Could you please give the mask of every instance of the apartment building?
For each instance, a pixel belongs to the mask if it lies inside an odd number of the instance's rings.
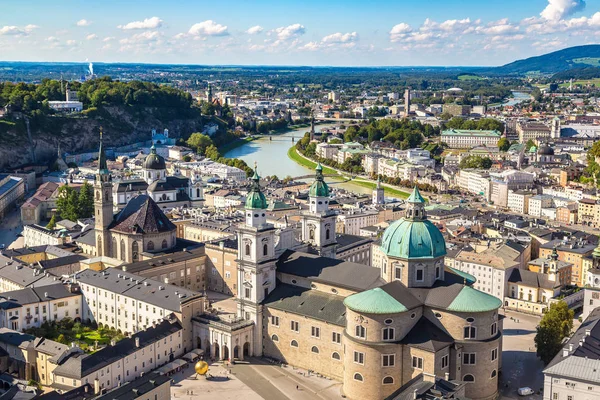
[[[532,216],[538,217],[542,217],[542,209],[549,208],[553,206],[553,200],[552,196],[541,194],[543,195],[537,195],[529,197],[528,210],[528,214]]]
[[[539,258],[550,258],[555,248],[558,255],[558,260],[573,264],[572,271],[572,275],[571,285],[585,286],[586,272],[584,269],[585,261],[586,257],[591,255],[597,244],[581,240],[562,241],[557,239],[548,242],[540,246]]]
[[[360,235],[360,229],[367,226],[371,226],[377,224],[378,220],[378,211],[362,211],[354,213],[355,212],[344,214],[338,214],[336,222],[336,233],[358,236]]]
[[[238,239],[226,238],[211,243],[207,243],[205,248],[207,259],[205,289],[234,296],[237,296],[238,290],[237,284],[238,280],[237,273],[238,264],[237,260],[238,256]]]
[[[4,218],[5,215],[13,209],[15,204],[25,196],[25,180],[20,177],[12,176],[8,174],[0,174],[0,219]]]
[[[60,363],[53,371],[53,382],[51,386],[64,391],[87,384],[98,385],[101,390],[109,390],[120,386],[148,373],[161,366],[167,364],[185,353],[183,342],[184,335],[182,325],[174,315],[168,315],[152,325],[147,329],[106,347],[92,354],[85,354],[76,351]]]
[[[467,251],[460,251],[455,258],[454,268],[472,275],[476,278],[475,288],[484,292],[492,295],[503,301],[507,291],[508,280],[513,270],[519,268],[519,262],[493,254],[492,252],[487,252],[479,253]]]
[[[183,326],[183,346],[185,351],[194,347],[192,336],[191,318],[204,312],[206,299],[200,293],[133,274],[114,268],[108,268],[102,271],[95,271],[87,269],[73,275],[73,280],[79,284],[84,298],[82,310],[82,319],[96,322],[127,333],[134,333],[147,329],[153,324],[172,313],[176,316]]]
[[[578,219],[579,223],[589,226],[594,227],[598,227],[600,224],[600,206],[596,200],[585,198],[578,200]]]
[[[512,211],[523,215],[528,214],[529,208],[529,199],[535,195],[534,193],[528,191],[520,190],[510,191],[508,194],[507,207]]]
[[[510,190],[527,189],[533,187],[535,175],[530,173],[516,170],[507,170],[500,172],[490,172],[491,186],[491,201],[496,205],[503,207],[507,207],[508,203],[508,193]]]
[[[489,174],[487,171],[483,171],[470,169],[460,169],[456,177],[456,186],[471,193],[482,196],[489,201],[491,197],[491,182],[489,178]]]
[[[0,255],[0,292],[4,292],[17,290],[29,287],[37,287],[54,284],[58,282],[58,278],[48,273],[43,273],[38,269],[25,264],[19,260],[13,259]]]
[[[463,148],[467,149],[479,146],[494,147],[496,146],[502,135],[496,130],[475,130],[453,129],[444,130],[441,135],[441,141],[447,144],[451,148]]]
[[[525,143],[531,140],[536,141],[540,139],[549,138],[551,137],[551,131],[550,127],[542,123],[536,122],[518,122],[516,126],[516,131],[519,138],[519,143]]]
[[[35,327],[40,327],[43,323],[51,321],[59,321],[65,318],[81,318],[81,294],[77,287],[68,287],[59,282],[49,285],[32,287],[0,293],[0,326],[18,331]]]

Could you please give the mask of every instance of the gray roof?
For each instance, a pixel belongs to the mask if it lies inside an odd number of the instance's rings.
[[[190,290],[143,277],[111,267],[99,272],[88,269],[82,271],[74,274],[75,280],[80,283],[87,284],[95,287],[100,288],[160,307],[168,310],[180,312],[181,308],[181,304],[192,298],[201,297],[200,293]]]
[[[87,354],[75,353],[68,358],[53,371],[55,375],[61,376],[69,378],[80,379],[135,352],[176,332],[182,330],[182,326],[174,316],[170,315],[155,326],[152,326],[145,330],[137,333],[130,338],[125,338],[116,343],[114,346],[108,346],[92,354]],[[137,347],[135,341],[137,337],[139,340],[139,348]]]
[[[69,350],[69,346],[59,343],[49,339],[43,338],[36,338],[34,341],[34,348],[38,351],[51,356],[54,358]]]
[[[556,247],[558,251],[562,251],[575,253],[580,254],[585,254],[591,252],[596,248],[597,244],[591,243],[574,243],[567,241],[567,244],[563,244],[565,243],[559,239],[555,239],[541,245],[541,248],[548,249],[552,249]]]
[[[443,331],[432,322],[423,316],[420,319],[404,338],[402,339],[402,343],[410,347],[422,349],[431,352],[435,352],[454,343],[453,338]]]
[[[204,244],[200,245],[196,244],[197,247],[192,249],[185,249],[185,251],[180,251],[151,259],[128,264],[120,266],[119,268],[126,268],[126,272],[134,273],[138,272],[179,262],[195,259],[204,255]]]
[[[46,260],[39,261],[39,265],[44,269],[49,269],[72,264],[78,263],[79,261],[87,259],[85,256],[77,254],[71,254],[73,255]]]
[[[560,287],[560,282],[554,281],[549,280],[549,276],[547,274],[532,272],[532,271],[515,268],[511,273],[508,281],[514,283],[519,283],[531,287],[548,289],[552,289]]]
[[[25,342],[30,342],[34,340],[35,336],[19,332],[5,328],[0,328],[0,343],[6,343],[15,346],[21,346]]]
[[[317,290],[299,287],[278,282],[277,286],[263,302],[265,306],[327,322],[339,326],[345,326],[346,322],[346,309],[343,303],[344,297],[336,295],[320,292]]]
[[[151,372],[110,391],[103,395],[94,398],[97,400],[134,400],[139,398],[151,391],[164,384],[168,384],[171,378],[168,376],[160,374],[156,372]]]
[[[538,258],[533,260],[529,261],[529,264],[538,266],[542,266],[549,263],[550,261],[549,259],[545,258]],[[573,264],[568,262],[558,260],[556,261],[558,269],[561,269],[570,266],[574,265]]]
[[[55,284],[44,286],[37,286],[33,288],[26,288],[14,291],[0,293],[0,299],[4,299],[6,301],[14,302],[22,305],[36,303],[43,301],[65,298],[80,295],[77,293],[72,293],[61,283],[53,283]]]
[[[23,287],[28,287],[33,285],[40,286],[48,285],[56,283],[55,276],[45,276],[45,274],[41,273],[37,270],[24,264],[17,260],[12,260],[4,256],[0,256],[0,277],[6,280]]]
[[[336,234],[336,240],[338,244],[337,251],[338,254],[343,251],[346,251],[355,247],[370,243],[374,240],[371,238],[360,236],[344,234]]]
[[[326,283],[331,285],[360,291],[369,289],[383,285],[385,282],[380,276],[380,269],[367,266],[360,264],[334,259],[328,258],[306,253],[287,250],[281,255],[276,264],[278,272],[304,277],[316,282]]]
[[[544,373],[550,375],[576,379],[600,384],[600,308],[595,308],[588,317],[565,344],[562,351],[558,353],[545,369]],[[569,352],[567,356],[562,355],[565,350]],[[573,350],[569,351],[571,345]]]

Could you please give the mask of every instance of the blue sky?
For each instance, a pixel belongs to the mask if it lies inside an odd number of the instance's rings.
[[[600,0],[433,0],[355,1],[277,0],[213,1],[197,0],[159,1],[115,0],[93,1],[57,0],[53,2],[32,0],[25,2],[0,0],[0,60],[186,63],[191,64],[352,65],[496,65],[570,46],[600,42]]]

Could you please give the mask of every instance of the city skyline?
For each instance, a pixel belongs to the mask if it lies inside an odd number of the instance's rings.
[[[600,22],[600,0],[535,0],[524,4],[515,0],[483,2],[467,1],[430,1],[428,7],[405,1],[393,3],[376,1],[366,4],[334,1],[323,4],[311,0],[297,4],[283,3],[261,0],[250,4],[234,1],[217,4],[199,4],[183,0],[176,8],[159,2],[123,4],[113,1],[75,5],[70,2],[49,5],[35,0],[26,14],[18,3],[3,5],[4,11],[0,17],[0,45],[3,49],[2,61],[111,62],[127,62],[179,64],[381,66],[390,65],[407,66],[500,65],[514,60],[557,50],[567,47],[598,42]]]

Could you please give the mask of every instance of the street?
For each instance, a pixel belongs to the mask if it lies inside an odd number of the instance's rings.
[[[9,246],[17,239],[17,235],[21,233],[23,230],[20,219],[20,213],[18,209],[14,209],[10,211],[0,223],[0,245],[3,244],[6,248],[13,247]],[[22,246],[22,239],[16,242],[15,245],[17,245],[20,241]]]

